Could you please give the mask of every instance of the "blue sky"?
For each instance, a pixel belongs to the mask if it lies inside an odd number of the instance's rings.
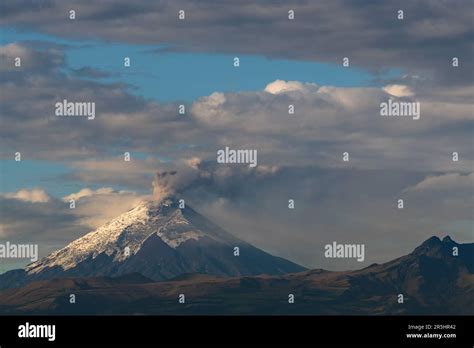
[[[4,31],[1,39],[3,44],[26,41],[47,42],[65,46],[67,68],[74,69],[89,67],[106,72],[111,75],[100,80],[104,82],[122,82],[132,86],[129,92],[162,102],[171,101],[191,101],[199,97],[208,95],[216,91],[229,91],[262,90],[268,83],[278,79],[346,87],[374,85],[376,76],[361,69],[317,62],[279,59],[269,59],[263,56],[251,55],[184,52],[175,52],[170,45],[136,45],[99,41],[73,41],[34,32],[20,32],[10,28]],[[383,72],[383,78],[390,78],[401,74],[397,69]],[[131,67],[126,68],[122,65],[124,57],[131,57]],[[233,67],[233,57],[240,57],[240,68]]]
[[[113,44],[104,45],[100,43],[93,46],[71,48],[67,52],[67,59],[71,68],[77,69],[86,66],[109,72],[111,76],[108,80],[124,82],[138,88],[134,92],[145,97],[161,101],[173,101],[178,100],[191,101],[198,97],[208,95],[216,91],[223,91],[262,90],[268,83],[277,79],[288,80],[297,80],[303,82],[312,82],[323,85],[350,86],[368,85],[373,77],[369,74],[357,69],[347,69],[340,66],[334,66],[327,64],[276,59],[270,60],[261,56],[231,55],[196,53],[179,53],[163,50],[158,52],[148,47]],[[131,57],[132,66],[128,68],[123,68],[123,57]],[[233,63],[234,56],[240,58],[240,67],[234,68]]]
[[[0,170],[0,179],[2,192],[15,192],[21,189],[26,188],[30,189],[35,188],[42,188],[51,195],[57,197],[62,197],[71,193],[76,192],[87,186],[92,189],[96,189],[105,185],[90,183],[86,185],[83,182],[63,179],[62,176],[71,173],[71,168],[68,167],[66,163],[60,162],[40,160],[34,160],[22,159],[21,163],[13,160],[1,160],[2,170]],[[114,188],[121,189],[125,187],[114,186]]]
[[[208,95],[216,91],[246,91],[263,90],[268,83],[277,79],[316,83],[320,85],[349,86],[365,86],[374,85],[375,76],[368,72],[353,67],[349,68],[316,62],[279,59],[269,59],[263,56],[251,55],[178,52],[168,49],[168,45],[135,45],[111,42],[95,41],[67,40],[50,35],[27,31],[18,31],[13,28],[2,29],[1,44],[19,42],[51,43],[63,47],[66,58],[65,73],[70,74],[75,70],[87,67],[106,72],[108,76],[100,78],[101,82],[119,82],[129,85],[128,92],[161,102],[178,101],[191,102],[197,98]],[[25,188],[42,187],[52,195],[61,196],[79,190],[85,183],[61,180],[58,186],[58,177],[71,172],[66,163],[47,161],[28,160],[23,160],[21,168],[17,162],[3,160],[2,192],[10,192]],[[126,68],[122,65],[124,57],[131,57],[131,67]],[[384,77],[388,78],[397,75],[397,70],[385,72]],[[233,67],[233,59],[237,56],[240,60],[240,68]],[[93,188],[101,185],[87,185]],[[140,155],[145,154],[134,154],[135,158]]]

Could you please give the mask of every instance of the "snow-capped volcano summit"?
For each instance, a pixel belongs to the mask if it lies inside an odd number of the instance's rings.
[[[222,276],[231,276],[265,274],[279,274],[305,270],[301,266],[269,254],[233,236],[211,222],[188,206],[180,210],[177,200],[169,198],[160,202],[144,201],[134,208],[42,259],[27,266],[24,275],[25,281],[70,276],[117,276],[136,272],[155,280],[167,279],[186,273],[205,273]]]
[[[144,201],[134,208],[112,220],[99,228],[74,241],[61,250],[55,252],[43,259],[28,266],[26,270],[30,273],[36,273],[48,267],[60,266],[65,270],[72,268],[81,262],[90,258],[95,259],[98,255],[105,254],[112,257],[114,261],[123,261],[140,250],[141,245],[152,235],[156,234],[169,246],[175,248],[188,239],[192,238],[197,239],[203,235],[201,231],[186,228],[189,223],[183,215],[180,209],[173,209],[173,204],[171,200],[167,200],[159,204],[148,201]]]

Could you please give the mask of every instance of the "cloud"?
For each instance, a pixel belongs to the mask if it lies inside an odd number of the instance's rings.
[[[388,85],[383,88],[384,91],[396,97],[409,97],[414,95],[413,91],[408,87],[409,86],[393,84],[395,85]]]
[[[434,176],[430,176],[426,178],[412,187],[410,187],[405,191],[410,192],[419,192],[434,191],[448,193],[453,193],[453,191],[459,191],[463,192],[468,195],[473,193],[471,192],[474,188],[474,173],[464,175],[457,173],[450,173]]]
[[[224,94],[225,102],[216,104],[212,96],[199,98],[193,105],[191,111],[203,132],[212,134],[218,146],[225,145],[258,149],[261,164],[272,165],[284,164],[305,165],[316,162],[320,166],[334,167],[340,166],[342,153],[346,151],[355,155],[351,160],[351,165],[361,168],[400,168],[410,163],[410,170],[468,170],[472,164],[471,137],[474,126],[474,120],[471,113],[472,103],[466,100],[462,103],[456,102],[433,100],[416,95],[401,97],[401,101],[416,101],[421,103],[421,120],[416,121],[399,118],[386,119],[380,116],[380,104],[394,97],[383,89],[354,87],[346,88],[300,83],[297,91],[273,94],[257,91]],[[463,154],[463,161],[453,164],[448,155],[455,151]],[[440,146],[445,150],[444,161],[434,149]],[[399,95],[407,90],[391,87],[390,91]],[[286,82],[278,80],[268,85],[285,86]],[[291,103],[295,108],[295,115],[288,114],[288,107]]]
[[[155,177],[152,183],[153,189],[153,197],[156,201],[160,201],[168,197],[179,195],[189,187],[199,181],[207,178],[210,176],[210,172],[203,168],[203,163],[201,159],[197,157],[191,157],[193,158],[186,159],[166,165],[162,166],[160,170],[156,172]]]
[[[440,195],[426,194],[417,196],[405,191],[405,187],[415,186],[426,178],[425,174],[406,171],[394,170],[343,168],[326,169],[313,166],[297,167],[281,167],[261,177],[256,171],[250,171],[240,168],[208,163],[205,171],[211,173],[206,180],[199,179],[188,185],[179,197],[184,198],[189,205],[239,237],[265,250],[308,266],[330,269],[357,268],[361,265],[348,261],[338,261],[325,259],[322,251],[325,244],[335,241],[347,243],[365,243],[367,252],[367,265],[373,262],[382,262],[411,251],[413,247],[434,234],[440,235],[451,234],[457,241],[472,241],[472,229],[467,225],[455,230],[449,226],[458,222],[472,220],[474,205],[471,189],[465,188],[462,196],[454,183]],[[405,210],[397,209],[397,201],[404,198]],[[288,199],[294,199],[295,209],[288,209]]]
[[[26,53],[27,60],[41,63],[33,69],[29,69],[27,63],[20,69],[6,74],[0,83],[2,90],[2,125],[1,136],[3,157],[11,158],[13,152],[31,153],[34,148],[38,159],[45,158],[61,159],[96,155],[103,150],[103,146],[113,141],[126,147],[129,135],[121,125],[121,118],[125,114],[137,121],[146,106],[153,108],[151,104],[146,104],[142,98],[133,96],[125,91],[125,86],[117,83],[104,84],[69,77],[61,68],[67,68],[62,64],[64,53],[55,46],[44,45],[41,49],[22,44],[22,48]],[[85,102],[96,102],[97,119],[88,123],[85,119],[71,118],[60,118],[55,116],[55,103],[64,99]],[[9,45],[0,46],[0,54],[10,54]],[[11,65],[9,61],[2,61],[2,67]],[[114,133],[104,132],[105,128],[115,129]],[[68,134],[68,143],[64,141],[64,134]],[[63,57],[56,62],[55,58],[58,54]],[[42,61],[48,61],[48,64],[41,65]]]
[[[150,199],[151,195],[144,195],[126,191],[118,191],[105,187],[94,190],[85,188],[59,199],[49,195],[41,188],[32,190],[22,189],[15,193],[0,196],[1,232],[0,239],[4,239],[18,242],[27,241],[44,245],[47,250],[52,246],[56,247],[77,238],[137,205],[142,200]],[[71,210],[69,202],[71,198],[76,200],[75,208]]]
[[[423,178],[416,183],[405,188],[399,195],[408,203],[407,207],[410,211],[410,215],[416,218],[424,220],[429,219],[439,222],[435,228],[447,234],[456,229],[452,226],[462,225],[460,236],[472,241],[474,229],[474,220],[472,214],[474,207],[474,197],[473,193],[474,185],[474,173],[456,173],[452,172],[447,174],[434,173]]]
[[[198,157],[192,157],[194,158],[186,159],[185,158],[184,163],[188,166],[194,169],[198,169],[202,162],[202,160]]]
[[[68,164],[74,171],[64,175],[60,178],[66,181],[80,181],[86,183],[102,184],[126,187],[136,190],[146,191],[150,191],[150,184],[157,169],[163,165],[160,160],[150,157],[143,159],[135,158],[135,153],[132,151],[130,155],[130,161],[125,161],[123,155],[119,157],[96,159],[88,159],[72,161]]]
[[[362,4],[354,0],[335,0],[328,3],[297,1],[287,4],[271,1],[233,0],[217,6],[213,0],[193,1],[169,0],[156,3],[143,0],[134,2],[133,6],[126,0],[96,3],[79,1],[59,2],[42,2],[39,6],[27,0],[7,0],[2,3],[2,13],[0,24],[21,29],[27,29],[74,39],[98,38],[107,41],[147,44],[169,43],[171,50],[249,54],[260,54],[271,57],[327,62],[340,65],[344,56],[350,58],[350,67],[361,67],[375,71],[398,68],[410,74],[417,73],[438,82],[453,85],[472,85],[473,60],[472,27],[472,1],[462,0],[447,2],[434,2],[427,0],[410,1],[403,4],[404,20],[397,20],[400,4],[394,0]],[[456,70],[451,67],[451,59],[454,55],[460,58],[460,68]],[[67,18],[69,9],[75,9],[77,17],[73,24]],[[177,19],[179,10],[186,10],[186,19],[181,21]],[[295,20],[289,20],[287,14],[290,9],[295,11]]]
[[[4,197],[9,198],[17,199],[22,201],[29,202],[37,203],[38,202],[42,203],[49,202],[50,198],[50,197],[43,189],[37,188],[35,188],[30,190],[26,189],[22,189],[16,192],[11,193],[7,193],[3,195]]]
[[[194,115],[200,115],[200,121],[211,123],[218,122],[223,117],[222,112],[222,108],[226,102],[226,98],[224,93],[219,92],[215,92],[210,95],[200,98],[200,102],[192,104],[192,110]],[[231,117],[233,116],[227,113],[226,117]]]
[[[47,201],[30,201],[2,196],[0,199],[0,206],[2,230],[2,238],[13,241],[20,242],[27,241],[33,243],[60,244],[79,236],[86,230],[77,224],[77,218],[69,208],[62,202],[52,197]]]
[[[20,71],[25,71],[29,73],[48,72],[54,72],[59,67],[64,64],[64,56],[61,49],[53,45],[49,45],[48,47],[40,47],[40,45],[35,45],[31,43],[12,43],[0,46],[0,72],[7,74],[14,74],[18,77]],[[15,64],[15,58],[21,58],[21,66],[17,67]]]
[[[467,224],[454,230],[449,227],[472,218],[473,202],[471,185],[473,176],[456,173],[432,175],[400,170],[372,170],[352,168],[320,168],[313,166],[260,166],[253,168],[220,164],[195,158],[169,163],[160,170],[155,181],[155,189],[173,194],[238,237],[279,256],[285,257],[308,266],[332,269],[358,268],[360,264],[347,260],[329,260],[324,258],[323,245],[334,241],[366,244],[366,264],[385,261],[410,251],[416,245],[433,234],[450,234],[458,241],[468,241],[473,236]],[[96,189],[85,188],[59,199],[52,199],[44,203],[32,203],[10,198],[0,198],[3,239],[35,241],[39,243],[43,252],[57,248],[130,209],[151,196],[132,192],[118,191],[104,187]],[[406,210],[398,210],[396,204],[399,197],[405,200]],[[69,209],[67,197],[76,197],[76,209]],[[295,209],[288,209],[288,199],[295,200]],[[392,248],[395,239],[398,248]]]
[[[43,189],[29,190],[21,190],[17,192],[40,192],[41,200],[27,196],[28,199],[22,199],[25,194],[15,195],[0,195],[0,242],[7,241],[15,243],[39,244],[39,257],[43,257],[102,225],[112,219],[136,206],[140,201],[152,199],[150,195],[143,195],[132,192],[116,191],[109,188],[101,188],[94,190],[85,188],[59,199],[49,196]],[[16,260],[6,260],[2,262],[2,267],[20,267],[26,265],[26,260],[23,265]],[[76,199],[75,209],[71,209],[69,205],[69,198]],[[43,198],[48,196],[48,201]]]
[[[202,200],[205,201],[216,199],[225,192],[231,192],[239,189],[239,187],[252,183],[256,184],[257,180],[261,180],[274,175],[278,172],[280,168],[276,166],[269,166],[263,165],[252,168],[246,165],[230,166],[221,165],[214,161],[203,161],[198,158],[192,158],[169,164],[167,168],[165,167],[157,172],[153,185],[154,199],[161,200],[170,196],[179,197],[185,195],[190,192],[198,192],[196,196],[201,196]]]
[[[106,72],[89,67],[81,67],[83,68],[75,69],[73,71],[73,75],[80,78],[93,78],[97,79],[109,77],[111,76],[111,74]]]
[[[105,194],[109,194],[113,192],[114,191],[113,189],[109,187],[104,187],[106,188],[100,188],[95,190],[88,188],[81,189],[81,190],[76,193],[73,193],[66,196],[62,198],[63,201],[68,202],[71,200],[78,200],[85,197],[89,197],[95,195]]]
[[[273,94],[286,93],[294,91],[300,91],[304,90],[303,84],[297,81],[288,81],[288,82],[281,80],[276,80],[266,85],[264,91]]]
[[[86,188],[62,198],[68,203],[71,198],[76,200],[74,212],[78,219],[78,223],[92,230],[102,225],[121,214],[133,208],[141,201],[151,199],[151,195],[144,195],[133,192],[125,191],[116,191],[107,187],[94,190]]]
[[[405,84],[392,84],[385,88],[367,87],[344,88],[292,81],[276,80],[268,83],[264,90],[229,93],[217,92],[192,102],[186,115],[178,115],[178,103],[158,103],[134,96],[127,92],[126,86],[100,83],[68,77],[58,68],[52,72],[38,70],[31,74],[9,75],[1,82],[3,107],[5,114],[1,131],[2,158],[10,158],[17,151],[38,159],[67,160],[75,170],[68,178],[107,186],[113,184],[144,190],[148,189],[151,178],[160,164],[156,159],[139,159],[143,153],[173,160],[196,157],[206,160],[213,160],[217,150],[226,146],[257,149],[259,156],[259,164],[268,166],[317,164],[321,166],[334,167],[345,165],[340,160],[343,152],[351,152],[351,165],[361,168],[400,167],[412,162],[411,170],[450,170],[452,163],[442,159],[434,149],[442,147],[446,155],[457,150],[463,157],[454,170],[467,171],[473,166],[471,142],[473,128],[471,89],[442,92],[438,89],[417,85],[415,89]],[[416,122],[403,118],[380,118],[380,103],[395,97],[386,91],[401,96],[402,101],[419,101],[421,105],[421,119]],[[54,103],[62,98],[96,102],[96,119],[88,121],[75,118],[59,118],[54,116]],[[124,152],[130,152],[133,160],[125,163],[122,157]],[[24,46],[31,56],[40,54],[38,50]],[[293,116],[288,113],[290,103],[296,108]],[[408,96],[408,89],[414,95]]]

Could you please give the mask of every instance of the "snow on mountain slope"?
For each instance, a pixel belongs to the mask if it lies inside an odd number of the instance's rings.
[[[184,242],[190,239],[198,240],[206,234],[193,226],[184,216],[180,209],[174,208],[172,200],[167,200],[160,204],[148,201],[141,202],[138,206],[123,214],[95,230],[72,242],[64,248],[55,252],[43,259],[29,265],[26,269],[28,273],[32,274],[40,272],[47,267],[60,266],[64,271],[74,267],[81,262],[90,258],[94,259],[102,253],[113,257],[113,261],[123,261],[131,255],[136,254],[144,242],[150,235],[155,234],[161,238],[169,247],[176,248]]]
[[[155,280],[167,279],[186,273],[206,273],[222,276],[254,275],[263,273],[272,274],[279,274],[302,271],[304,268],[289,261],[271,255],[236,238],[201,215],[188,206],[180,210],[176,200],[170,198],[159,203],[146,201],[95,230],[72,242],[63,248],[38,261],[27,266],[25,270],[25,281],[56,278],[66,276],[117,276],[136,272]],[[234,256],[234,247],[240,248],[240,255]],[[14,276],[17,283],[19,275],[17,271]]]

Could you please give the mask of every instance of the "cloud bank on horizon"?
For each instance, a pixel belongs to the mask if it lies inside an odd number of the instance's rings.
[[[473,240],[474,185],[473,46],[472,1],[435,2],[414,0],[403,4],[393,1],[363,3],[352,1],[278,3],[242,1],[220,4],[212,1],[108,2],[5,1],[1,5],[0,20],[6,39],[0,47],[1,157],[0,240],[38,242],[41,256],[96,227],[145,199],[177,195],[238,237],[268,251],[309,267],[343,269],[361,266],[348,260],[329,261],[322,256],[323,246],[335,240],[366,243],[366,264],[384,261],[407,252],[428,236],[449,234],[460,242]],[[141,95],[137,87],[124,80],[123,56],[118,56],[109,72],[93,65],[101,57],[95,55],[80,68],[72,67],[68,49],[75,45],[88,50],[114,43],[142,47],[145,55],[161,56],[177,52],[186,56],[229,54],[228,68],[236,74],[245,69],[257,72],[265,65],[246,66],[246,56],[262,56],[271,60],[288,59],[296,64],[310,61],[341,67],[346,57],[350,63],[345,69],[361,69],[372,77],[372,82],[348,87],[320,82],[317,75],[304,81],[281,79],[289,71],[275,70],[263,88],[249,89],[239,85],[231,90],[216,82],[216,90],[189,101],[157,100]],[[216,151],[225,147],[258,150],[258,167],[216,163]],[[95,102],[95,119],[56,117],[54,104],[65,100]],[[420,103],[420,119],[380,116],[380,105],[387,102]],[[17,185],[22,163],[36,160],[41,168],[60,163],[66,173],[37,174]],[[72,211],[66,203],[73,197],[78,206]],[[62,194],[53,196],[47,188],[53,185]],[[173,84],[150,75],[155,84]],[[22,39],[8,38],[12,31],[22,34]],[[397,200],[403,198],[405,209],[397,210]],[[294,199],[296,209],[288,210],[288,199]],[[69,20],[69,9],[75,9],[76,19]],[[288,20],[288,10],[294,10],[295,20]],[[131,59],[132,65],[139,64],[142,55]],[[179,10],[185,10],[185,20],[178,19]],[[240,57],[240,67],[235,67],[233,57]],[[22,162],[13,161],[16,153],[21,153]],[[21,69],[13,63],[21,56]],[[124,161],[124,153],[130,153],[131,161]],[[169,66],[180,74],[179,64]],[[402,8],[404,20],[396,18]],[[220,71],[207,73],[211,79]],[[351,160],[344,162],[344,152]]]

